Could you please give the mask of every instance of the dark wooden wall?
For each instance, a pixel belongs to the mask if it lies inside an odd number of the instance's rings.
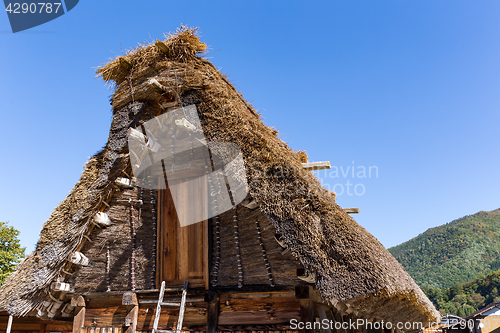
[[[95,228],[90,237],[92,241],[87,241],[81,252],[91,260],[89,266],[81,268],[76,277],[75,286],[76,292],[80,293],[100,291],[106,291],[108,287],[112,291],[124,291],[131,290],[131,265],[132,245],[131,222],[131,209],[128,199],[138,200],[140,196],[140,189],[129,189],[115,194],[109,208],[106,212],[109,216],[113,224],[104,228]],[[152,261],[156,253],[153,240],[156,236],[153,230],[152,208],[155,203],[151,204],[151,196],[149,190],[145,189],[142,196],[144,201],[141,213],[142,219],[138,219],[138,209],[142,207],[135,202],[134,209],[136,232],[135,255],[135,286],[137,290],[155,289],[155,269]],[[107,266],[108,248],[109,250],[109,278],[108,280]],[[152,198],[156,201],[156,192]]]
[[[239,235],[239,243],[243,273],[243,285],[270,285],[262,250],[258,237],[257,228],[255,221],[259,222],[262,240],[275,284],[280,285],[294,286],[306,283],[296,277],[298,268],[302,267],[299,261],[294,258],[288,250],[283,254],[284,250],[275,239],[275,228],[267,217],[257,209],[251,210],[239,204],[236,211]],[[220,215],[220,228],[221,242],[220,265],[218,276],[218,286],[238,286],[238,268],[236,255],[234,212],[231,210]],[[212,253],[212,265],[215,260],[216,252],[215,249]],[[213,244],[216,244],[215,233],[212,232]],[[215,228],[215,222],[212,218],[212,230]],[[211,272],[213,281],[213,269]]]

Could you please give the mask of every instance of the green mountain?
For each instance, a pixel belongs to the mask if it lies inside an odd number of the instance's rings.
[[[420,286],[428,286],[437,288],[450,287],[458,283],[464,283],[472,280],[481,274],[485,275],[500,268],[500,209],[489,212],[482,211],[472,215],[468,215],[441,226],[429,229],[413,239],[394,247],[388,249],[393,256],[397,259]]]
[[[500,301],[500,271],[495,271],[485,276],[481,275],[475,279],[469,282],[456,284],[448,288],[444,288],[422,287],[422,289],[440,312],[443,314],[451,313],[463,317],[467,316],[480,309],[492,303]]]

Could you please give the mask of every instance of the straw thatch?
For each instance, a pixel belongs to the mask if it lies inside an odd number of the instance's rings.
[[[205,134],[210,141],[234,143],[240,147],[244,157],[250,195],[260,206],[260,214],[271,221],[277,233],[282,235],[290,251],[308,272],[317,276],[316,286],[325,302],[339,309],[362,317],[396,321],[428,322],[437,320],[439,315],[428,299],[402,267],[376,239],[359,225],[336,204],[334,196],[322,187],[312,173],[303,169],[301,164],[306,158],[304,154],[294,152],[277,136],[277,132],[264,125],[256,111],[214,66],[200,55],[207,47],[197,38],[193,29],[182,28],[164,41],[141,46],[99,68],[97,72],[101,78],[117,85],[112,100],[114,116],[109,141],[103,151],[95,155],[87,165],[81,179],[70,194],[60,205],[45,224],[36,251],[25,259],[0,290],[0,306],[17,315],[25,315],[40,307],[46,297],[50,283],[60,275],[67,262],[68,256],[85,242],[84,234],[93,235],[92,216],[102,208],[101,202],[112,196],[112,183],[128,164],[126,129],[180,105],[196,104]]]

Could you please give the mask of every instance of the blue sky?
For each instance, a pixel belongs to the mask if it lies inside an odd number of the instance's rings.
[[[78,180],[85,162],[106,143],[111,117],[109,99],[114,91],[93,76],[96,67],[140,42],[154,40],[184,24],[200,28],[203,41],[209,45],[208,57],[262,114],[265,123],[278,129],[281,137],[294,149],[307,150],[311,161],[329,160],[339,171],[339,175],[320,173],[326,186],[345,191],[336,201],[343,207],[361,207],[356,220],[388,247],[404,242],[429,228],[481,210],[492,210],[500,207],[500,111],[500,1],[417,0],[389,1],[177,1],[82,1],[71,11],[52,22],[12,35],[6,13],[0,14],[0,111],[3,127],[0,133],[0,218],[21,231],[21,241],[30,251],[34,249],[41,226]],[[343,176],[341,170],[353,167],[372,167],[372,178]],[[352,184],[348,196],[346,184]]]

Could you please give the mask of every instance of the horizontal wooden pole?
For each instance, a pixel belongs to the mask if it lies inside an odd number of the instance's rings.
[[[307,170],[312,170],[310,171],[318,170],[329,169],[331,168],[331,164],[330,161],[324,161],[320,162],[316,162],[302,163],[302,167]]]
[[[347,214],[352,214],[359,213],[360,209],[358,208],[343,208],[344,212],[349,213]]]

